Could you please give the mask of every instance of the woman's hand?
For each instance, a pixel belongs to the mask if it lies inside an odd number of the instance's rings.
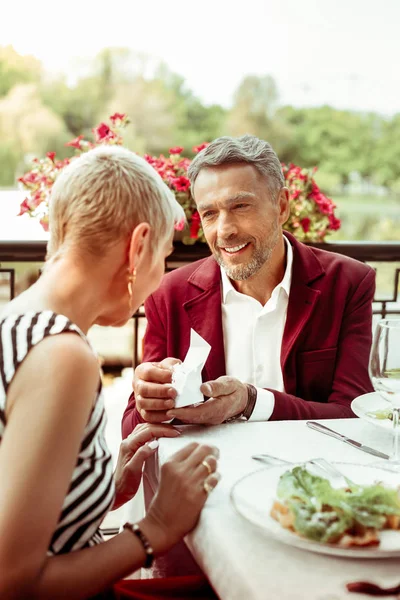
[[[209,493],[217,484],[220,478],[219,474],[216,472],[219,453],[218,449],[212,446],[191,443],[179,451],[168,461],[162,467],[159,487],[157,493],[150,506],[147,514],[140,524],[154,549],[155,553],[160,553],[170,548],[195,526]]]
[[[170,425],[156,425],[144,423],[136,426],[133,432],[121,443],[117,464],[114,475],[116,490],[116,496],[113,509],[116,509],[131,499],[136,493],[141,482],[143,466],[147,458],[154,454],[158,446],[156,442],[157,438],[162,437],[178,437],[181,433]]]

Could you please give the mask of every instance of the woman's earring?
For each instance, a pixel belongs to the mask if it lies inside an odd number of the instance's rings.
[[[132,298],[133,288],[134,284],[135,286],[136,278],[136,268],[134,268],[132,272],[129,273],[128,280],[128,291],[130,298]]]

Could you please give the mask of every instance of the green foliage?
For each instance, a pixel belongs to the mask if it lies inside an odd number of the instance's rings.
[[[220,136],[252,133],[270,142],[284,163],[294,163],[306,168],[317,166],[316,180],[323,191],[334,199],[342,216],[342,207],[339,192],[356,171],[364,181],[388,187],[394,197],[400,197],[400,113],[390,118],[335,109],[329,106],[302,108],[280,105],[278,86],[271,76],[246,75],[236,89],[230,109],[217,105],[207,106],[188,88],[184,78],[170,70],[168,66],[146,55],[124,48],[105,48],[91,61],[78,63],[79,78],[72,84],[64,77],[50,78],[36,58],[19,54],[10,46],[0,48],[0,118],[1,162],[0,185],[9,185],[13,180],[17,166],[48,150],[55,150],[60,159],[71,154],[63,145],[68,140],[81,134],[88,137],[96,124],[114,112],[128,113],[131,123],[125,135],[125,145],[140,153],[167,154],[170,146],[184,146],[186,156],[193,157],[192,147]],[[390,199],[382,197],[380,203],[380,224],[374,226],[368,204],[356,219],[343,207],[343,228],[330,239],[342,239],[347,226],[352,238],[363,236],[373,239],[380,235],[399,239],[398,224]]]
[[[0,47],[0,97],[5,96],[15,85],[23,83],[39,82],[41,77],[42,72],[41,63],[37,59],[32,56],[23,56],[17,53],[12,46]]]
[[[19,158],[18,152],[16,150],[10,143],[4,142],[0,142],[0,186],[7,187],[11,187],[15,183],[15,179]]]

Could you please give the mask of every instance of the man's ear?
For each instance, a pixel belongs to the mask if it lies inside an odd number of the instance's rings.
[[[290,211],[289,192],[287,187],[282,187],[279,193],[278,202],[279,220],[282,226],[286,222],[290,215]]]
[[[133,230],[128,248],[128,257],[129,271],[131,272],[135,269],[137,270],[144,261],[148,258],[151,253],[150,243],[151,233],[151,226],[147,223],[141,223]]]

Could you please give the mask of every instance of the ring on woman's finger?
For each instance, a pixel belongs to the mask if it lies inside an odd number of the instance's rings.
[[[214,487],[209,484],[207,480],[205,480],[203,484],[204,491],[206,492],[207,496],[209,495],[211,491],[213,491]]]
[[[213,471],[211,465],[206,461],[208,460],[204,459],[201,464],[206,467],[207,471],[208,469],[208,474],[211,475]]]

